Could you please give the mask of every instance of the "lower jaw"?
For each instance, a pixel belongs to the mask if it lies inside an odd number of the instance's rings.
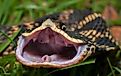
[[[21,44],[24,44],[24,40],[19,39],[21,40],[17,43],[20,44],[17,48],[16,53],[17,60],[23,64],[27,66],[39,68],[40,67],[47,67],[47,68],[51,67],[56,68],[60,68],[68,66],[79,63],[80,62],[84,60],[84,58],[83,54],[84,54],[83,50],[86,50],[87,45],[86,47],[86,45],[80,46],[80,47],[77,52],[78,53],[74,56],[75,57],[69,60],[65,60],[61,61],[63,60],[58,61],[60,60],[56,61],[47,61],[45,62],[37,61],[38,59],[42,59],[38,57],[38,58],[34,56],[35,57],[35,61],[33,61],[26,59],[27,54],[25,54],[25,56],[23,56],[22,55],[22,49],[23,45]],[[55,56],[58,57],[56,55],[52,55],[51,57]],[[31,58],[32,57],[28,58],[31,59]],[[19,48],[21,49],[18,49]]]

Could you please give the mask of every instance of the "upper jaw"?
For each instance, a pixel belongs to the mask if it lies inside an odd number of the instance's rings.
[[[83,40],[77,39],[71,37],[66,33],[60,29],[57,28],[55,23],[53,22],[49,19],[46,20],[46,21],[42,23],[42,25],[32,31],[33,32],[27,33],[23,33],[22,36],[27,37],[34,37],[31,35],[36,34],[34,33],[44,29],[48,28],[48,27],[53,31],[62,35],[67,39],[75,43],[85,43]]]

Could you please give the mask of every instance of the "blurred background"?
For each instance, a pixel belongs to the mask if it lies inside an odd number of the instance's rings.
[[[26,22],[30,22],[45,15],[54,13],[69,9],[89,9],[96,12],[100,12],[103,16],[103,17],[107,22],[107,26],[109,26],[112,33],[112,34],[119,43],[120,45],[121,43],[121,0],[0,0],[0,27],[1,29],[4,25],[6,27],[2,29],[4,29],[10,26],[17,25]],[[92,60],[87,61],[84,63],[79,65],[77,69],[76,66],[69,67],[69,68],[61,69],[49,69],[49,71],[46,69],[41,68],[41,69],[30,68],[28,67],[24,67],[16,61],[15,56],[10,54],[11,55],[0,56],[0,76],[22,76],[26,75],[35,76],[33,75],[40,76],[54,76],[58,75],[54,73],[63,72],[64,72],[64,75],[75,76],[96,76],[92,74],[90,74],[90,73],[92,69],[92,63],[94,63],[94,59]],[[108,72],[107,76],[121,76],[121,62],[119,58],[118,64],[119,62],[118,66],[114,66],[109,63],[111,62],[108,62],[110,65],[111,70]],[[5,49],[6,45],[10,44],[11,41],[9,41],[9,43],[2,45],[4,44],[0,44],[0,52],[1,52]],[[0,37],[2,33],[3,34],[7,37],[4,32],[0,32]],[[65,74],[65,69],[67,69],[66,70],[68,74]],[[117,57],[119,57],[119,54],[121,53],[118,53]],[[83,69],[78,69],[81,67]],[[1,41],[0,41],[1,43],[3,42]],[[11,40],[10,38],[9,40]],[[99,75],[95,75],[97,76]],[[77,72],[78,71],[80,72]]]

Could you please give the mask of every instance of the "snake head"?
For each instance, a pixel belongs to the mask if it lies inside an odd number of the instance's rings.
[[[93,52],[86,48],[90,47],[82,40],[78,39],[76,39],[71,37],[66,33],[62,30],[56,27],[56,24],[50,19],[48,19],[42,23],[43,24],[29,33],[24,33],[19,37],[18,44],[16,51],[16,56],[18,61],[27,66],[36,67],[50,67],[59,68],[66,67],[71,65],[76,64],[80,62],[85,60],[87,57],[91,55],[91,53]]]
[[[102,54],[105,52],[109,51],[116,50],[119,48],[118,45],[115,40],[110,33],[109,29],[106,25],[105,21],[99,13],[94,13],[88,10],[69,10],[71,11],[66,11],[62,13],[45,16],[35,21],[33,25],[39,26],[35,28],[35,29],[28,33],[24,33],[19,37],[18,44],[16,51],[16,57],[18,61],[27,66],[33,67],[37,67],[37,68],[41,67],[45,67],[47,68],[51,67],[56,68],[61,68],[76,64],[85,60],[87,57],[98,54],[98,53]],[[29,24],[30,28],[29,28],[30,30],[32,26],[30,25]]]

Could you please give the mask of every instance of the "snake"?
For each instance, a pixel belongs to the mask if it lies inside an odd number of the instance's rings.
[[[108,26],[107,25],[105,20],[100,13],[97,13],[87,9],[83,10],[75,10],[69,9],[71,10],[67,10],[60,12],[43,16],[31,22],[25,23],[15,26],[10,27],[8,33],[10,35],[19,30],[21,31],[17,36],[15,40],[15,44],[16,42],[17,46],[13,48],[15,48],[15,52],[16,58],[21,64],[31,67],[40,68],[40,67],[51,68],[62,68],[66,67],[83,62],[85,60],[89,57],[93,55],[95,55],[111,51],[115,51],[119,49],[118,43],[116,41],[111,34]]]

